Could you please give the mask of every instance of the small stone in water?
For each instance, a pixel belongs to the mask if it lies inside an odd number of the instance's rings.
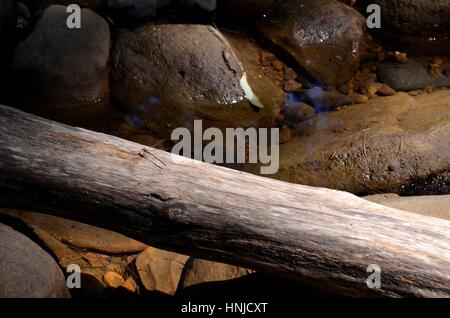
[[[283,114],[280,113],[276,115],[274,120],[276,124],[277,123],[282,123],[284,121],[285,117]]]
[[[288,126],[284,125],[280,130],[279,140],[280,144],[283,144],[288,142],[292,139],[292,135],[291,130]]]
[[[412,90],[414,91],[410,91],[407,93],[411,96],[415,97],[423,94],[423,91],[421,90]]]
[[[273,60],[271,64],[274,69],[278,71],[282,71],[283,69],[284,63],[279,60]]]
[[[368,101],[369,99],[366,95],[360,94],[355,93],[355,94],[352,95],[353,102],[356,103],[364,103]]]
[[[301,90],[302,89],[302,85],[299,83],[292,80],[291,80],[284,82],[284,88],[283,86],[284,91],[289,92],[297,92]]]
[[[276,59],[275,55],[272,54],[272,53],[265,51],[261,51],[260,56],[260,61],[263,66],[269,66],[273,60],[274,61]]]
[[[388,85],[387,84],[383,84],[379,87],[378,92],[378,93],[384,96],[392,96],[396,94],[397,92],[392,88]]]
[[[408,60],[407,55],[406,53],[398,52],[400,51],[395,51],[394,55],[396,60],[399,62],[404,63]]]
[[[294,80],[296,79],[298,75],[297,74],[292,68],[286,67],[285,66],[284,72],[284,76],[285,80]]]
[[[432,59],[431,64],[430,66],[432,71],[435,75],[440,76],[442,75],[442,66],[443,62],[441,58],[437,57],[436,57]]]
[[[367,92],[370,98],[371,98],[375,97],[377,93],[381,87],[383,85],[380,83],[371,83],[367,89]]]

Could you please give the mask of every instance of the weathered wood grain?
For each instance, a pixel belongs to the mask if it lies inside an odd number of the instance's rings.
[[[374,204],[347,193],[280,182],[187,159],[182,163],[174,164],[169,153],[147,147],[148,152],[142,152],[143,146],[110,136],[64,125],[37,117],[5,106],[0,106],[0,206],[35,210],[59,215],[110,229],[155,246],[203,258],[240,265],[291,277],[350,296],[393,296],[450,297],[450,221],[413,214]],[[368,264],[378,264],[382,271],[381,289],[369,289],[366,285]]]

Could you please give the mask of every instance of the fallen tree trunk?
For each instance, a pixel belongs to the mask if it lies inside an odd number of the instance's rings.
[[[168,153],[137,144],[102,134],[67,126],[24,113],[8,107],[0,106],[0,206],[36,210],[66,217],[116,231],[154,246],[208,259],[225,262],[283,275],[350,296],[450,296],[450,222],[384,207],[343,192],[291,184],[235,171],[187,159],[182,163],[174,163]],[[377,264],[381,269],[381,289],[369,289],[365,283],[369,275],[366,271],[369,264]]]

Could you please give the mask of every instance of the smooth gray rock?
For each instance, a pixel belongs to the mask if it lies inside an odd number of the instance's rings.
[[[77,124],[87,119],[102,117],[109,104],[109,59],[110,37],[108,24],[104,19],[89,9],[81,9],[81,29],[69,29],[66,24],[68,16],[65,6],[54,5],[47,8],[35,26],[30,36],[17,45],[12,62],[12,67],[15,78],[14,85],[15,95],[13,101],[14,106],[24,107],[37,114],[57,120]]]
[[[446,87],[450,87],[450,77],[444,73],[440,74],[435,74],[428,68],[424,64],[414,60],[409,60],[405,63],[390,63],[382,64],[378,72],[380,82],[386,83],[394,89],[398,91],[406,91],[422,89],[430,86],[435,88]]]
[[[66,298],[70,296],[63,273],[53,258],[40,247],[24,235],[3,224],[0,224],[0,298]]]

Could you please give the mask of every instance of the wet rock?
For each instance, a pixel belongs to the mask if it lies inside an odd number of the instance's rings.
[[[305,89],[298,93],[298,99],[301,101],[313,106],[317,112],[329,111],[337,107],[350,104],[354,101],[351,98],[336,91],[326,91],[319,87],[315,87],[310,89]]]
[[[402,187],[400,191],[400,195],[406,196],[421,195],[419,196],[432,195],[446,195],[450,194],[450,171],[448,168],[446,171],[430,176],[426,178],[414,178],[406,185]]]
[[[149,247],[136,258],[136,268],[143,285],[147,291],[163,293],[167,295],[175,295],[181,276],[184,267],[189,258],[188,256],[157,249],[152,247]]]
[[[380,194],[364,197],[364,199],[390,207],[423,215],[428,216],[441,218],[450,220],[450,195],[430,196],[402,197],[396,194]]]
[[[82,22],[81,29],[69,29],[66,24],[67,15],[65,6],[55,5],[47,8],[29,36],[23,42],[19,43],[15,51],[12,66],[15,78],[12,101],[13,106],[20,106],[40,115],[57,120],[74,124],[94,122],[103,117],[107,108],[109,95],[108,88],[109,29],[105,20],[87,8],[81,10]]]
[[[374,29],[374,34],[379,35],[383,40],[388,41],[394,47],[401,49],[407,47],[409,51],[416,51],[421,53],[444,54],[448,55],[450,51],[450,21],[448,17],[450,16],[450,2],[446,0],[435,0],[431,1],[415,0],[400,0],[396,1],[388,0],[358,0],[357,4],[361,12],[366,15],[366,9],[369,4],[377,4],[381,6],[382,10],[382,25],[381,29]]]
[[[382,64],[378,72],[379,80],[382,82],[387,84],[397,91],[408,91],[422,89],[428,86],[435,87],[450,87],[450,76],[443,74],[436,74],[429,68],[428,68],[424,62],[411,59],[404,63],[390,63]]]
[[[358,194],[367,194],[381,192],[399,192],[403,186],[409,184],[413,179],[431,176],[446,170],[450,165],[450,145],[447,140],[450,133],[450,91],[443,90],[411,98],[407,93],[399,93],[391,97],[381,97],[371,100],[364,104],[349,106],[343,110],[319,114],[315,117],[298,125],[297,130],[302,134],[288,143],[280,146],[280,169],[272,178],[295,183],[336,189]],[[256,165],[247,165],[244,170],[257,173],[260,169]]]
[[[284,51],[291,57],[295,59],[298,63],[311,77],[327,87],[337,86],[351,79],[366,51],[366,21],[357,11],[346,5],[333,0],[306,0],[298,1],[291,0],[283,2],[266,18],[257,23],[258,29],[267,40]]]
[[[43,298],[50,297],[65,298],[70,296],[63,273],[55,261],[40,247],[24,235],[1,223],[0,226],[0,298]]]
[[[203,127],[217,127],[221,129],[240,127],[269,127],[279,108],[270,91],[260,95],[263,90],[264,82],[260,88],[252,78],[251,69],[247,75],[245,69],[221,33],[212,27],[203,25],[149,25],[137,29],[132,32],[124,30],[119,31],[117,40],[112,53],[113,65],[111,86],[112,94],[121,106],[128,112],[133,113],[146,128],[159,137],[169,138],[173,129],[180,127],[192,128],[194,119],[203,119]],[[254,96],[260,103],[247,100],[242,84],[246,77]]]
[[[269,70],[260,63],[260,57],[262,49],[253,39],[243,34],[224,33],[224,35],[239,60],[242,64],[246,73],[248,81],[255,94],[261,101],[266,108],[266,106],[277,114],[285,100],[285,95],[282,89],[277,85],[277,81],[276,77],[280,72],[273,69]]]

